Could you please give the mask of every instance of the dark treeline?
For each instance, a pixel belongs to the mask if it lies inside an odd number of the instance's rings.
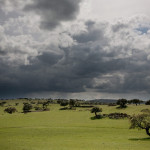
[[[89,100],[73,99],[62,99],[58,98],[60,99],[44,98],[17,98],[13,99],[0,99],[3,102],[0,102],[0,105],[4,105],[4,102],[5,104],[7,100],[23,100],[32,101],[34,104],[34,101],[39,101],[40,104],[40,101],[48,101],[50,103],[54,104],[58,104],[67,102],[69,103],[71,101],[75,103],[77,105],[75,106],[86,105],[105,105],[114,106],[119,105],[118,101],[123,100],[127,101],[125,103],[129,105],[130,104],[135,104],[136,106],[142,104],[150,105],[150,100],[145,101],[138,99],[134,99],[128,100],[123,98],[121,99],[116,100],[112,99],[103,99]]]

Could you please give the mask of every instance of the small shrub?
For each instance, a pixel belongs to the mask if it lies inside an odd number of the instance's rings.
[[[76,108],[74,107],[68,107],[68,110],[76,110]]]
[[[150,113],[150,109],[142,109],[141,112],[146,113]]]
[[[60,110],[67,110],[69,108],[65,107],[63,108],[58,109]]]
[[[69,100],[69,105],[70,107],[74,107],[76,103],[76,101],[72,99]]]
[[[103,114],[104,119],[106,117],[108,117],[108,114]]]
[[[43,105],[43,109],[44,111],[47,110],[47,106],[49,105],[49,102],[43,102],[42,107]]]
[[[65,107],[63,108],[58,109],[60,110],[76,110],[76,108],[74,107]]]
[[[25,105],[30,103],[24,102],[22,103]]]
[[[99,115],[91,117],[91,120],[102,119],[104,117],[102,115]]]
[[[111,113],[107,115],[109,116],[108,117],[111,119],[121,119],[128,118],[130,116],[128,114],[124,113]]]
[[[77,107],[86,108],[91,108],[95,106],[92,105],[82,105]]]
[[[41,110],[43,110],[43,108],[36,106],[34,107],[36,111]]]
[[[147,101],[146,101],[145,105],[150,105],[150,100],[149,100]]]
[[[17,112],[16,108],[14,107],[9,107],[5,109],[4,112],[6,112],[10,114]]]
[[[32,110],[32,105],[27,103],[25,103],[23,107],[23,112],[25,113],[30,112],[31,108]]]
[[[42,110],[44,111],[50,111],[50,108],[46,108],[44,109]]]
[[[113,103],[109,103],[108,106],[117,106],[117,104]]]
[[[80,107],[81,104],[78,102],[76,102],[74,106],[76,107]]]
[[[2,107],[7,103],[5,102],[1,102],[0,105]]]
[[[20,103],[15,103],[16,106],[20,105],[18,104]]]
[[[60,104],[60,106],[64,106],[64,107],[68,105],[69,103],[66,101],[62,101]]]
[[[44,103],[40,101],[39,100],[37,104],[42,104]]]

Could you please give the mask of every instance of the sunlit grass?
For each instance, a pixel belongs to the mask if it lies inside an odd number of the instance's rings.
[[[23,102],[19,101],[20,105],[16,106],[18,113],[10,114],[4,113],[3,111],[5,107],[0,107],[0,150],[149,150],[150,144],[149,138],[143,130],[129,130],[129,123],[128,119],[113,120],[105,118],[106,119],[93,120],[89,119],[95,114],[91,114],[86,108],[78,108],[75,110],[59,110],[60,106],[56,104],[49,104],[50,111],[44,112],[34,112],[25,114],[21,113],[22,111],[22,103]],[[132,105],[128,106],[127,108],[122,110],[118,109],[114,106],[110,107],[105,105],[102,105],[103,113],[120,112],[131,114],[135,114],[139,113],[142,109],[149,108],[150,110],[150,106],[142,105],[138,106]],[[9,101],[8,103],[14,107],[15,101]]]

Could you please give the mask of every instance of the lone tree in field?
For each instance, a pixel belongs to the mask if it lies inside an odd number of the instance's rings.
[[[94,107],[91,109],[91,113],[95,113],[95,117],[98,118],[97,112],[102,112],[102,108],[96,107]]]
[[[138,128],[139,129],[145,129],[146,133],[146,134],[150,136],[150,130],[149,132],[150,128],[150,113],[146,113],[144,114],[134,115],[131,117],[130,118],[130,122],[131,124],[130,129]]]
[[[117,105],[120,105],[119,108],[126,108],[127,107],[126,104],[127,104],[127,100],[125,99],[120,99],[117,101]]]

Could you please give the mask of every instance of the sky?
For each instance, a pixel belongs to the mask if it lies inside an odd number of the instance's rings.
[[[103,98],[110,99],[115,99],[124,98],[129,99],[138,98],[144,100],[150,99],[150,8],[150,0],[25,0],[0,0],[0,98],[34,97],[43,98],[61,98],[94,99],[99,99]]]

